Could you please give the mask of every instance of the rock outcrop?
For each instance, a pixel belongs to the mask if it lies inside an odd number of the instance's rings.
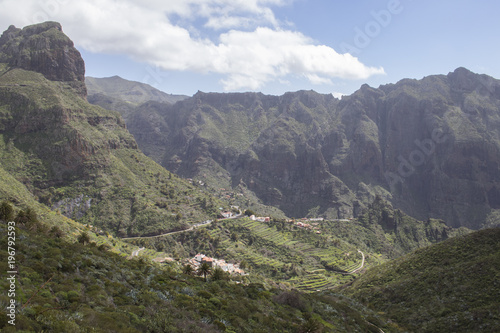
[[[74,47],[74,43],[62,32],[62,28],[60,24],[56,22],[46,22],[19,29],[12,25],[4,32],[0,38],[0,63],[6,63],[13,68],[20,68],[41,73],[49,80],[70,82],[71,86],[75,88],[80,96],[86,97],[85,74],[85,65],[79,51]]]

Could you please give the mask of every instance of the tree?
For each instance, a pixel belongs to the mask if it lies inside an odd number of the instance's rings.
[[[191,275],[193,272],[193,268],[190,264],[186,264],[183,268],[183,273],[187,275]]]
[[[242,260],[240,263],[239,267],[242,269],[246,269],[248,265],[247,261],[246,260]]]
[[[15,219],[16,223],[19,223],[27,225],[30,224],[34,224],[38,222],[38,219],[36,213],[30,208],[25,209],[27,210],[23,210],[19,211]]]
[[[304,333],[319,333],[323,331],[323,328],[320,322],[313,318],[309,316],[308,317],[304,323],[303,323],[299,329],[299,332]]]
[[[204,262],[203,262],[198,269],[198,274],[204,276],[205,282],[207,281],[206,276],[211,274],[211,267],[208,263]]]
[[[236,242],[238,239],[238,234],[237,234],[233,232],[230,237],[233,242]]]
[[[6,202],[8,201],[3,201],[0,205],[0,220],[2,220],[6,222],[12,221],[12,220],[14,216],[13,208],[10,203]]]
[[[77,239],[78,243],[85,245],[90,242],[90,238],[88,234],[85,232],[81,232]]]
[[[245,210],[244,214],[247,216],[255,215],[255,214],[252,210],[248,209],[246,210]]]
[[[57,226],[53,226],[50,230],[50,234],[56,238],[60,238],[64,237],[64,232]]]
[[[218,267],[217,267],[213,270],[212,275],[212,279],[216,281],[219,280],[227,280],[228,278],[226,273],[222,268]]]
[[[43,226],[38,220],[37,214],[36,214],[34,210],[30,208],[26,208],[26,210],[20,210],[14,220],[15,221],[17,225],[21,226],[24,228],[32,231],[43,230]]]

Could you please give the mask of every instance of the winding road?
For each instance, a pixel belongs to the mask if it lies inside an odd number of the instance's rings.
[[[206,221],[196,224],[191,227],[187,229],[177,231],[169,232],[163,234],[151,236],[126,237],[120,239],[124,240],[145,239],[150,239],[157,238],[169,235],[192,231],[196,229],[198,227],[207,225],[211,224],[214,220],[206,220]],[[240,218],[244,215],[240,212],[241,213],[227,218],[219,219],[217,220],[220,221],[232,219],[236,219]]]
[[[185,232],[192,231],[196,228],[203,225],[208,225],[213,222],[212,220],[208,220],[199,224],[197,224],[187,229],[165,233],[163,234],[151,236],[147,236],[127,237],[120,238],[123,240],[145,239],[150,239],[162,237],[164,236],[176,234]]]
[[[140,255],[139,254],[139,252],[145,250],[145,247],[142,247],[132,252],[132,257]]]
[[[178,231],[170,232],[158,235],[152,236],[146,236],[130,237],[120,238],[123,240],[146,239],[150,239],[157,238],[169,235],[192,231],[196,229],[197,227],[211,224],[214,220],[206,220],[206,221],[196,224],[191,227],[190,228]],[[219,219],[219,221],[231,219],[235,219],[240,218],[244,215],[242,213],[240,210],[240,213],[236,215],[229,217],[230,218]],[[138,256],[139,252],[145,249],[146,248],[142,247],[132,252],[132,257]]]
[[[362,262],[360,266],[360,267],[357,268],[349,272],[343,273],[345,275],[350,275],[355,273],[360,270],[364,267],[365,260],[365,256],[363,252],[358,249],[358,252],[361,253],[362,257]]]

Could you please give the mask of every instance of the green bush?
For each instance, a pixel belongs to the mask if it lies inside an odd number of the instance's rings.
[[[6,222],[12,221],[12,220],[14,217],[14,211],[12,205],[6,201],[2,201],[0,204],[0,220],[2,220]]]
[[[219,307],[220,307],[222,303],[221,302],[219,298],[215,297],[211,297],[209,300],[210,303],[214,305],[214,306],[218,308]]]
[[[197,294],[198,296],[206,299],[210,299],[213,295],[207,291],[205,290],[199,290]]]
[[[81,294],[76,291],[69,291],[67,294],[67,300],[72,303],[75,302],[80,302],[81,296],[79,295]]]
[[[90,242],[90,238],[87,232],[81,232],[77,239],[78,243],[85,245],[89,243]]]

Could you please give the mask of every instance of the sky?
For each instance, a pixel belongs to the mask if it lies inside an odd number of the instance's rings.
[[[459,67],[500,78],[500,18],[500,2],[492,0],[475,1],[461,0],[240,0],[0,0],[0,30],[4,31],[11,25],[21,28],[28,25],[48,21],[61,22],[64,31],[74,42],[86,64],[86,76],[107,77],[117,75],[126,79],[146,83],[168,93],[192,95],[198,91],[211,92],[230,92],[259,91],[267,94],[280,95],[288,91],[313,90],[338,96],[352,93],[365,83],[373,87],[398,81],[404,78],[419,78],[435,74],[446,74]]]

